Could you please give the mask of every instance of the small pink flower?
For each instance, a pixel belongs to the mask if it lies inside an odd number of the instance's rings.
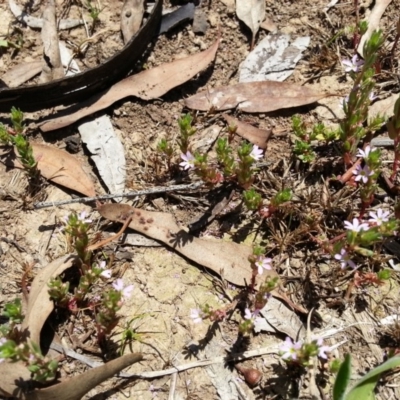
[[[360,221],[356,218],[354,218],[352,223],[348,221],[346,221],[344,222],[345,228],[354,232],[359,232],[362,230],[366,231],[369,229],[369,225],[366,223],[360,223]]]
[[[355,72],[359,72],[361,67],[363,66],[364,62],[363,60],[358,59],[358,55],[357,54],[353,56],[351,60],[347,59],[342,60],[342,63],[345,67],[345,72],[351,72],[351,71]]]
[[[201,311],[198,309],[191,309],[190,312],[190,317],[193,321],[193,323],[197,324],[202,322]]]
[[[365,184],[367,183],[370,176],[374,175],[374,171],[371,171],[367,165],[366,164],[363,168],[359,165],[353,170],[353,174],[356,175],[355,181],[361,181]]]
[[[340,252],[340,253],[334,255],[334,257],[335,259],[340,261],[341,263],[341,268],[343,269],[349,266],[354,269],[355,267],[356,269],[356,264],[351,260],[349,255],[345,249],[341,249]]]
[[[86,211],[82,211],[78,216],[78,220],[84,223],[92,223],[92,220],[90,219],[86,219],[86,215],[87,213]]]
[[[382,225],[383,222],[386,222],[390,219],[388,218],[390,213],[389,211],[383,211],[383,210],[379,208],[376,213],[374,212],[369,212],[370,217],[372,217],[367,222],[374,223],[378,226]]]
[[[301,341],[295,342],[292,341],[290,337],[286,337],[286,338],[285,342],[281,345],[279,349],[282,353],[281,358],[284,360],[296,360],[297,358],[297,351],[302,348],[302,343]]]
[[[358,148],[357,157],[361,157],[365,159],[369,157],[370,152],[376,150],[375,148],[371,148],[370,144],[365,147],[365,150],[359,149]]]
[[[254,145],[250,154],[250,157],[257,161],[263,157],[263,150],[261,149],[256,145]]]
[[[195,168],[194,164],[195,158],[188,150],[186,154],[181,154],[181,157],[184,161],[179,164],[184,170],[193,169]]]
[[[135,286],[131,285],[125,287],[122,279],[117,279],[116,281],[112,283],[112,285],[116,291],[118,291],[122,293],[122,297],[125,298],[129,298],[131,295],[134,287]]]
[[[262,256],[258,256],[256,261],[255,264],[258,270],[258,274],[261,276],[265,268],[265,270],[271,270],[272,268],[271,264],[272,260],[271,258],[266,258]]]
[[[330,346],[323,345],[323,339],[321,338],[319,338],[316,343],[317,343],[318,347],[318,357],[325,359],[327,359],[328,358],[326,354],[326,352],[331,352],[331,350],[332,350]]]

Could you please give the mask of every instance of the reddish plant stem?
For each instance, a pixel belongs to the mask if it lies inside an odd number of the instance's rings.
[[[392,173],[389,179],[393,184],[399,167],[400,157],[399,150],[400,138],[398,134],[394,140],[394,149],[395,149],[394,153],[395,157],[393,163]]]

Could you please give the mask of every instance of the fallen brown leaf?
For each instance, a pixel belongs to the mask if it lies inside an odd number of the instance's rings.
[[[17,87],[34,77],[36,75],[40,73],[42,69],[42,65],[41,61],[32,61],[34,62],[29,62],[17,65],[6,72],[1,78],[7,86],[12,88]]]
[[[251,282],[252,270],[248,257],[253,254],[251,248],[241,244],[219,240],[200,239],[189,234],[178,226],[170,214],[147,211],[135,208],[125,204],[104,204],[98,210],[101,216],[112,221],[123,222],[131,216],[132,220],[129,224],[130,228],[151,238],[158,240],[194,262],[207,268],[218,274],[225,280],[239,286],[244,286]],[[280,290],[276,289],[270,293],[275,297],[283,300],[299,312],[308,313],[305,309],[295,304]],[[278,274],[272,270],[267,270],[264,275],[257,275],[257,285],[265,281],[265,274],[275,278]]]
[[[246,112],[269,112],[281,109],[288,108],[297,107],[313,103],[330,95],[321,92],[316,88],[298,85],[285,82],[264,81],[260,82],[252,82],[240,83],[230,86],[214,88],[201,92],[186,99],[184,104],[189,108],[204,111],[214,108],[219,111],[236,108]]]
[[[51,278],[56,277],[75,264],[79,262],[78,256],[69,255],[55,260],[39,271],[32,283],[26,308],[24,322],[23,320],[22,329],[28,329],[30,339],[35,343],[40,343],[40,333],[44,324],[54,307],[54,303],[49,297],[47,284]]]
[[[137,362],[141,361],[143,357],[141,353],[130,353],[132,354],[127,354],[106,363],[101,366],[89,370],[81,374],[76,375],[69,379],[57,384],[44,389],[37,390],[30,393],[26,396],[26,400],[77,400],[82,398],[87,393],[102,382],[118,373],[125,368]]]
[[[230,127],[231,126],[236,126],[236,133],[242,137],[246,139],[253,144],[263,149],[267,148],[267,142],[271,134],[271,130],[265,130],[257,128],[249,124],[242,122],[237,119],[226,114],[222,115]]]
[[[43,177],[58,184],[90,197],[92,197],[96,195],[93,182],[90,178],[84,171],[80,163],[77,158],[63,150],[48,145],[32,143],[34,157],[38,164],[38,169]],[[21,168],[23,167],[16,158],[12,159],[7,159],[5,163]]]
[[[219,44],[219,38],[211,47],[204,51],[194,55],[165,64],[129,77],[117,83],[100,96],[96,96],[97,101],[92,99],[79,105],[80,109],[72,114],[48,120],[40,125],[40,129],[44,132],[55,130],[69,125],[86,116],[108,107],[117,101],[130,96],[135,96],[144,100],[148,100],[160,97],[173,88],[185,83],[204,69],[214,60]]]

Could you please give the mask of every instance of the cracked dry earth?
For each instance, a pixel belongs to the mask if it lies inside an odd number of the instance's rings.
[[[237,325],[242,319],[238,309],[214,330],[209,323],[194,324],[190,317],[190,309],[206,303],[217,308],[227,304],[219,277],[149,238],[129,232],[122,243],[113,243],[103,251],[110,256],[115,254],[115,274],[136,287],[121,311],[122,320],[114,338],[117,342],[123,323],[145,314],[133,323],[142,340],[133,342],[132,350],[143,352],[145,360],[130,367],[128,372],[139,373],[166,370],[195,361],[225,356],[232,351],[264,349],[282,343],[286,335],[305,331],[306,317],[298,316],[277,300],[271,301],[271,307],[286,317],[270,322],[275,327],[251,336],[245,343],[238,343]],[[155,156],[157,144],[162,137],[176,142],[178,134],[177,120],[184,110],[183,99],[205,88],[227,85],[237,82],[238,67],[249,52],[250,33],[236,18],[233,0],[211,0],[200,5],[210,25],[205,35],[194,35],[190,24],[185,24],[158,38],[144,63],[149,68],[196,53],[209,47],[221,31],[222,41],[213,65],[194,79],[172,90],[160,99],[147,102],[132,97],[118,102],[105,111],[123,144],[126,158],[127,191],[187,181],[186,175],[179,171],[171,178]],[[327,343],[341,345],[331,356],[341,358],[349,351],[353,357],[353,378],[363,374],[382,361],[385,347],[375,321],[398,310],[398,285],[395,279],[385,286],[374,289],[366,296],[359,294],[344,306],[331,304],[321,296],[332,265],[301,235],[301,224],[287,235],[271,225],[272,238],[262,239],[271,253],[287,238],[284,251],[279,253],[277,271],[285,281],[285,287],[290,298],[307,309],[318,308],[320,320],[312,326],[318,331],[340,330]],[[319,390],[312,390],[308,375],[302,380],[273,353],[251,357],[240,365],[257,369],[263,373],[261,383],[255,388],[248,387],[232,363],[221,362],[147,379],[110,379],[89,392],[84,399],[248,399],[331,398],[333,376],[326,371],[318,379]],[[58,221],[72,211],[89,213],[96,231],[118,231],[120,225],[104,224],[94,207],[76,204],[37,210],[25,209],[27,180],[23,171],[0,166],[0,305],[21,294],[21,276],[31,266],[31,276],[54,259],[68,253],[68,244],[55,231]],[[327,13],[323,11],[328,2],[323,0],[266,0],[267,15],[281,31],[295,36],[310,36],[312,42],[288,81],[300,83],[308,81],[340,96],[347,93],[352,84],[344,76],[339,60],[351,52],[350,35],[328,47],[328,42],[338,31],[355,23],[351,1],[341,1]],[[332,174],[324,170],[324,163],[331,155],[308,171],[299,170],[291,157],[290,118],[295,111],[290,109],[267,114],[236,114],[246,121],[273,132],[265,156],[266,167],[261,168],[259,186],[268,198],[270,192],[288,186],[294,189],[294,204],[299,219],[320,210],[325,186],[319,176]],[[172,193],[136,198],[127,202],[139,208],[172,214],[179,225],[185,227],[197,220],[218,202],[218,193],[202,189],[190,192]],[[257,226],[249,213],[239,209],[201,229],[198,236],[241,241],[250,246],[256,236]],[[311,106],[295,110],[304,115],[310,125],[319,121],[333,124],[342,116],[337,97],[331,97]],[[29,131],[34,142],[51,144],[65,150],[71,137],[77,137],[77,124],[43,135],[35,130]],[[195,142],[203,138],[210,126],[226,135],[226,125],[221,115],[199,114]],[[77,157],[96,184],[97,193],[107,193],[85,147],[77,139]],[[76,197],[74,193],[48,182],[41,192],[41,199],[56,201]],[[393,374],[378,389],[378,399],[400,398],[398,374]],[[69,356],[59,363],[62,377],[82,373],[88,366]],[[382,20],[381,26],[387,34],[393,34],[392,15],[398,15],[399,2],[394,0]],[[27,53],[22,52],[10,61],[3,52],[1,68],[32,58],[41,49],[35,47]],[[111,4],[106,4],[100,19],[103,27],[111,29],[115,21]],[[25,114],[29,125],[50,114],[52,109]],[[97,50],[88,54],[87,64],[92,66],[105,44],[100,41]],[[65,325],[57,328],[64,345],[71,345]],[[337,205],[344,219],[352,208],[352,203],[341,204],[338,199]],[[97,356],[76,347],[86,358],[99,360]],[[362,17],[366,14],[372,2],[363,2]],[[84,336],[86,327],[77,325],[77,335]],[[269,32],[260,30],[256,39],[256,44]],[[26,39],[35,42],[35,36],[27,30]],[[228,285],[226,291],[233,296],[237,289]],[[0,25],[2,34],[8,25],[5,18]],[[0,13],[6,15],[6,5],[1,3]],[[393,156],[385,149],[384,158],[389,159]],[[3,123],[8,123],[8,115],[2,114]],[[173,7],[169,2],[165,1],[164,8]],[[348,194],[344,188],[341,194],[345,199]],[[341,294],[344,288],[335,288]]]

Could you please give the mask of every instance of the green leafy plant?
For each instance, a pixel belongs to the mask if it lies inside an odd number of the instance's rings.
[[[30,178],[36,180],[40,174],[37,167],[37,163],[34,157],[32,148],[25,134],[24,135],[25,128],[23,124],[23,115],[22,111],[12,106],[11,113],[11,120],[13,127],[12,129],[6,127],[2,124],[0,124],[0,142],[6,145],[12,145],[16,148],[21,164],[27,172]]]
[[[348,389],[351,373],[351,357],[349,353],[345,358],[344,362],[341,365],[335,380],[333,391],[333,400],[375,400],[374,390],[380,378],[381,374],[399,366],[400,366],[400,357],[393,357],[388,360],[365,375],[350,389]]]

